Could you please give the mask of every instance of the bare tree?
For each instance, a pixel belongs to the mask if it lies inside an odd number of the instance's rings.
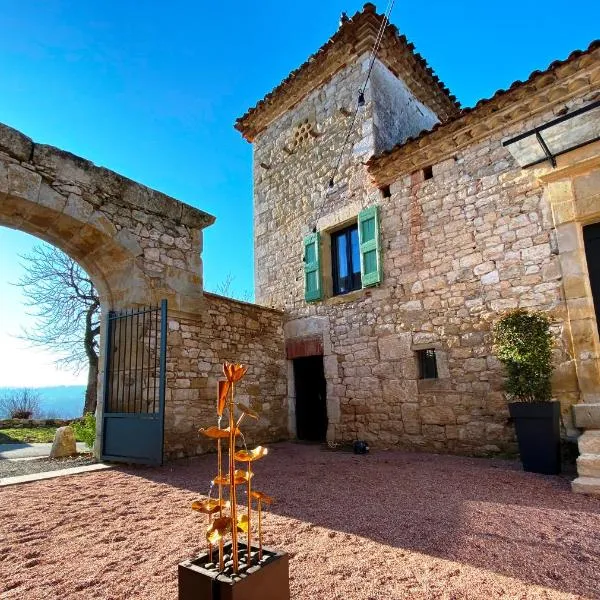
[[[243,292],[239,293],[233,290],[233,284],[235,277],[230,271],[223,280],[215,286],[214,293],[216,294],[227,297],[245,302],[251,302],[251,295],[250,291],[246,290]]]
[[[40,398],[39,393],[29,387],[5,391],[0,398],[0,418],[22,418],[26,419],[38,416],[40,408]]]
[[[79,265],[57,248],[44,244],[35,245],[30,254],[21,256],[25,273],[16,285],[22,288],[27,304],[32,310],[28,313],[37,319],[30,330],[24,330],[22,337],[31,343],[51,350],[59,356],[54,362],[58,367],[78,373],[84,368],[88,367],[88,378],[83,413],[96,411],[100,322],[100,303],[98,294],[91,280]]]

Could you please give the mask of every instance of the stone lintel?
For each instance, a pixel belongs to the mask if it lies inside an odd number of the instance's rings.
[[[322,336],[312,336],[314,337],[290,339],[286,341],[286,359],[291,360],[297,358],[323,355],[323,341]]]

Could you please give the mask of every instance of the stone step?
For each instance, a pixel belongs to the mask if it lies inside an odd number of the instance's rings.
[[[578,439],[578,445],[580,454],[595,454],[600,455],[600,430],[588,430],[583,433]]]
[[[580,477],[587,477],[600,478],[600,454],[581,454],[577,460],[577,472]]]
[[[571,483],[573,493],[589,494],[600,497],[600,477],[578,477]]]

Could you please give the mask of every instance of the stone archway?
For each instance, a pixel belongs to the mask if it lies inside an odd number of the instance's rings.
[[[46,241],[61,249],[82,266],[93,280],[100,294],[102,311],[154,304],[166,298],[172,310],[199,313],[203,301],[201,252],[202,242],[202,229],[214,222],[214,217],[81,158],[50,146],[37,144],[16,130],[0,124],[0,225],[26,232]],[[98,399],[101,406],[104,358],[101,344]],[[106,327],[103,319],[101,336]]]

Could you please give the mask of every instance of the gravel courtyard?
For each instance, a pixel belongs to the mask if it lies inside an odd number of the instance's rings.
[[[419,454],[392,451],[360,456],[303,445],[289,443],[272,445],[270,456],[257,464],[256,487],[279,499],[265,517],[266,543],[289,552],[292,599],[297,600],[352,600],[500,598],[600,598],[600,500],[571,494],[567,478],[524,474],[516,462]],[[157,468],[124,468],[9,487],[0,489],[0,596],[3,600],[100,599],[176,600],[177,596],[176,565],[182,559],[190,557],[201,548],[204,519],[190,510],[190,503],[205,491],[214,471],[214,456],[206,456]]]

